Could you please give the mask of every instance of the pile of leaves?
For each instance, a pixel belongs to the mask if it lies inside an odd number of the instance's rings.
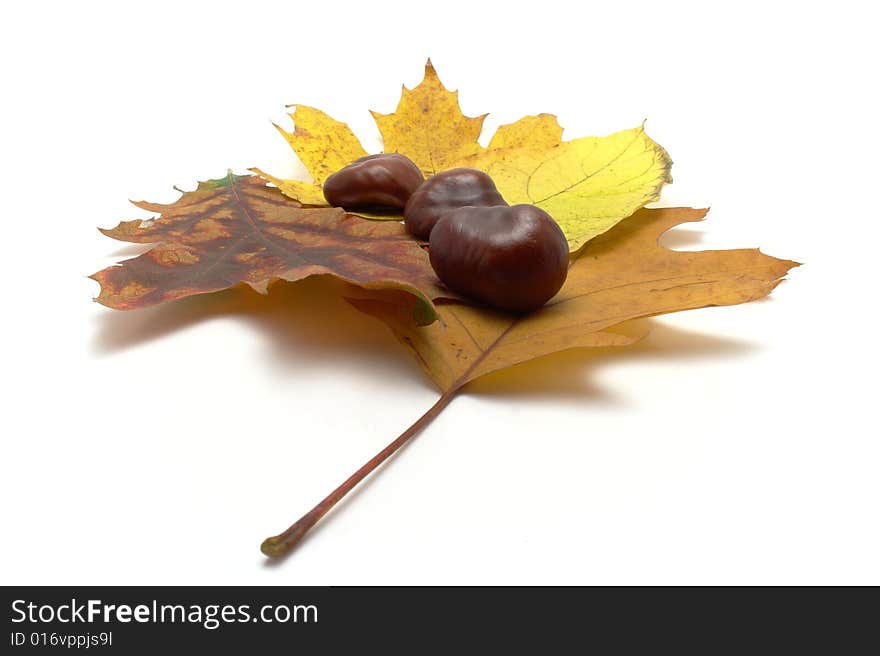
[[[479,306],[445,288],[431,269],[425,244],[408,234],[398,216],[359,215],[326,205],[321,184],[331,174],[367,154],[348,126],[313,108],[299,105],[291,115],[295,128],[292,133],[276,126],[311,174],[312,182],[278,179],[262,171],[206,181],[171,204],[134,203],[159,215],[148,220],[125,221],[102,233],[122,241],[154,245],[147,252],[91,276],[102,285],[97,301],[111,308],[129,310],[245,284],[264,294],[277,280],[296,281],[315,275],[330,275],[351,283],[346,298],[355,308],[383,322],[412,353],[442,394],[424,416],[284,533],[264,541],[263,552],[274,557],[286,552],[342,497],[379,464],[436,416],[467,383],[488,373],[544,355],[576,347],[625,346],[637,339],[621,325],[632,319],[709,306],[738,304],[767,296],[797,263],[769,256],[756,249],[677,252],[658,246],[658,237],[674,226],[703,219],[708,210],[684,208],[645,209],[671,180],[669,155],[640,126],[603,137],[584,137],[564,142],[555,116],[541,113],[498,128],[485,149],[478,142],[485,116],[463,116],[456,93],[445,90],[429,60],[423,81],[412,90],[404,88],[396,112],[384,115],[373,112],[386,152],[407,155],[427,176],[462,165],[487,171],[508,203],[531,203],[549,212],[560,225],[571,247],[569,275],[561,291],[540,310],[517,317]]]

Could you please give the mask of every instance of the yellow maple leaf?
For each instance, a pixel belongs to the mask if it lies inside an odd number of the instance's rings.
[[[357,159],[367,154],[357,138],[347,124],[337,121],[318,109],[303,105],[296,105],[289,115],[294,122],[294,132],[288,132],[278,125],[273,124],[286,140],[312,176],[312,183],[296,180],[284,180],[268,174],[256,168],[252,169],[256,173],[276,186],[286,195],[306,205],[327,205],[322,188],[323,183],[328,176]]]
[[[411,90],[404,87],[395,113],[385,115],[370,111],[383,138],[384,152],[404,154],[417,164],[427,177],[457,166],[461,161],[476,154],[482,149],[478,142],[485,116],[467,117],[462,114],[458,100],[458,91],[450,92],[442,84],[430,60],[427,61],[423,82]]]
[[[489,151],[511,148],[527,148],[531,149],[550,148],[561,144],[563,129],[558,123],[557,117],[551,114],[540,114],[535,116],[527,116],[513,123],[499,126],[493,136],[488,147]]]
[[[545,210],[560,224],[573,252],[594,237],[605,232],[617,223],[648,203],[658,199],[663,185],[671,181],[670,173],[671,161],[665,150],[647,136],[643,126],[602,137],[586,137],[550,145],[532,145],[523,139],[511,147],[491,147],[461,164],[483,170],[492,177],[505,200],[512,205],[522,203],[533,204]],[[509,133],[529,135],[527,122],[521,129],[515,124],[506,127]]]
[[[461,112],[457,93],[445,89],[429,59],[422,82],[412,90],[404,87],[396,111],[390,114],[371,112],[383,138],[384,152],[404,154],[416,163],[426,176],[457,167],[473,167],[491,174],[501,194],[510,204],[527,203],[541,207],[558,221],[573,251],[648,203],[658,199],[663,185],[670,182],[671,159],[663,148],[647,136],[642,126],[603,137],[585,137],[562,142],[562,130],[553,114],[529,116],[498,128],[485,149],[478,142],[485,116],[467,117]],[[326,205],[321,187],[325,177],[367,153],[348,126],[311,107],[299,106],[292,116],[296,128],[293,133],[278,128],[312,175],[312,182],[280,179],[253,168],[256,173],[277,186],[286,195],[306,205]],[[400,216],[367,216],[395,220]]]

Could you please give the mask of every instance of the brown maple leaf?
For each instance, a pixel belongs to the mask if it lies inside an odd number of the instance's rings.
[[[766,296],[797,263],[769,256],[756,249],[678,252],[657,245],[659,237],[669,229],[682,223],[702,220],[708,210],[681,208],[643,209],[600,237],[595,238],[570,258],[568,278],[559,293],[538,311],[519,317],[481,307],[441,301],[437,304],[439,321],[428,327],[414,326],[409,308],[413,303],[402,295],[364,295],[348,299],[357,308],[385,322],[400,341],[412,350],[425,371],[443,393],[448,393],[485,374],[544,355],[576,347],[628,345],[636,339],[613,331],[614,326],[632,319],[709,306],[738,304]]]
[[[231,173],[223,178],[200,183],[195,191],[185,192],[178,201],[167,205],[136,201],[138,207],[159,213],[158,218],[121,222],[115,229],[101,230],[105,235],[128,242],[157,244],[145,253],[92,275],[102,285],[97,301],[114,309],[135,309],[196,294],[218,291],[244,283],[263,293],[274,280],[295,281],[315,274],[331,274],[343,280],[370,289],[400,289],[412,295],[417,323],[430,323],[436,317],[431,298],[454,295],[440,285],[420,244],[411,238],[401,224],[393,222],[375,222],[348,214],[338,208],[304,208],[255,176],[236,176]]]
[[[465,384],[481,376],[534,358],[575,347],[627,345],[635,339],[618,327],[632,319],[703,307],[741,303],[767,296],[797,262],[772,257],[753,249],[677,252],[658,246],[659,236],[677,224],[701,220],[708,210],[671,208],[667,209],[643,209],[592,241],[571,256],[567,280],[558,294],[541,309],[526,315],[516,316],[453,301],[437,302],[439,321],[420,328],[412,322],[412,298],[398,292],[354,294],[348,300],[360,310],[382,320],[411,351],[442,393],[438,401],[415,423],[285,532],[265,540],[262,549],[267,555],[276,556],[292,548],[319,519],[367,475],[435,418]]]

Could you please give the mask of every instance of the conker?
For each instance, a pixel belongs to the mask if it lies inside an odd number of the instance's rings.
[[[418,166],[408,158],[399,154],[377,154],[363,157],[329,176],[324,182],[323,189],[325,198],[330,205],[341,207],[348,210],[360,210],[380,213],[395,212],[402,210],[413,192],[422,184],[424,178]]]
[[[466,168],[456,168],[439,173],[427,179],[412,195],[407,202],[404,211],[405,224],[410,233],[419,238],[428,240],[432,229],[440,217],[454,209],[466,206],[507,206],[506,202],[498,191],[491,177],[485,173],[476,169]]]
[[[429,250],[430,261],[437,275],[450,289],[501,310],[522,313],[537,309],[554,296],[562,286],[567,276],[569,248],[563,232],[551,216],[536,206],[521,204],[508,207],[463,207],[444,214],[436,223],[430,235]]]

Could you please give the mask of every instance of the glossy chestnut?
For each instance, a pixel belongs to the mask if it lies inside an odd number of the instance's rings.
[[[329,204],[349,210],[359,210],[377,212],[400,212],[413,192],[422,184],[424,178],[419,168],[407,157],[397,154],[377,154],[363,157],[329,176],[325,181],[323,187],[324,196]]]
[[[404,209],[405,224],[410,233],[419,238],[428,240],[432,229],[440,217],[454,209],[466,206],[507,206],[506,202],[498,191],[490,175],[476,169],[466,168],[456,168],[439,173],[427,179],[410,197]]]
[[[536,206],[522,204],[508,207],[465,207],[449,211],[437,221],[430,235],[429,251],[430,261],[437,275],[450,289],[500,310],[522,313],[537,309],[555,295],[562,286],[567,276],[569,249],[563,232],[551,216]]]

